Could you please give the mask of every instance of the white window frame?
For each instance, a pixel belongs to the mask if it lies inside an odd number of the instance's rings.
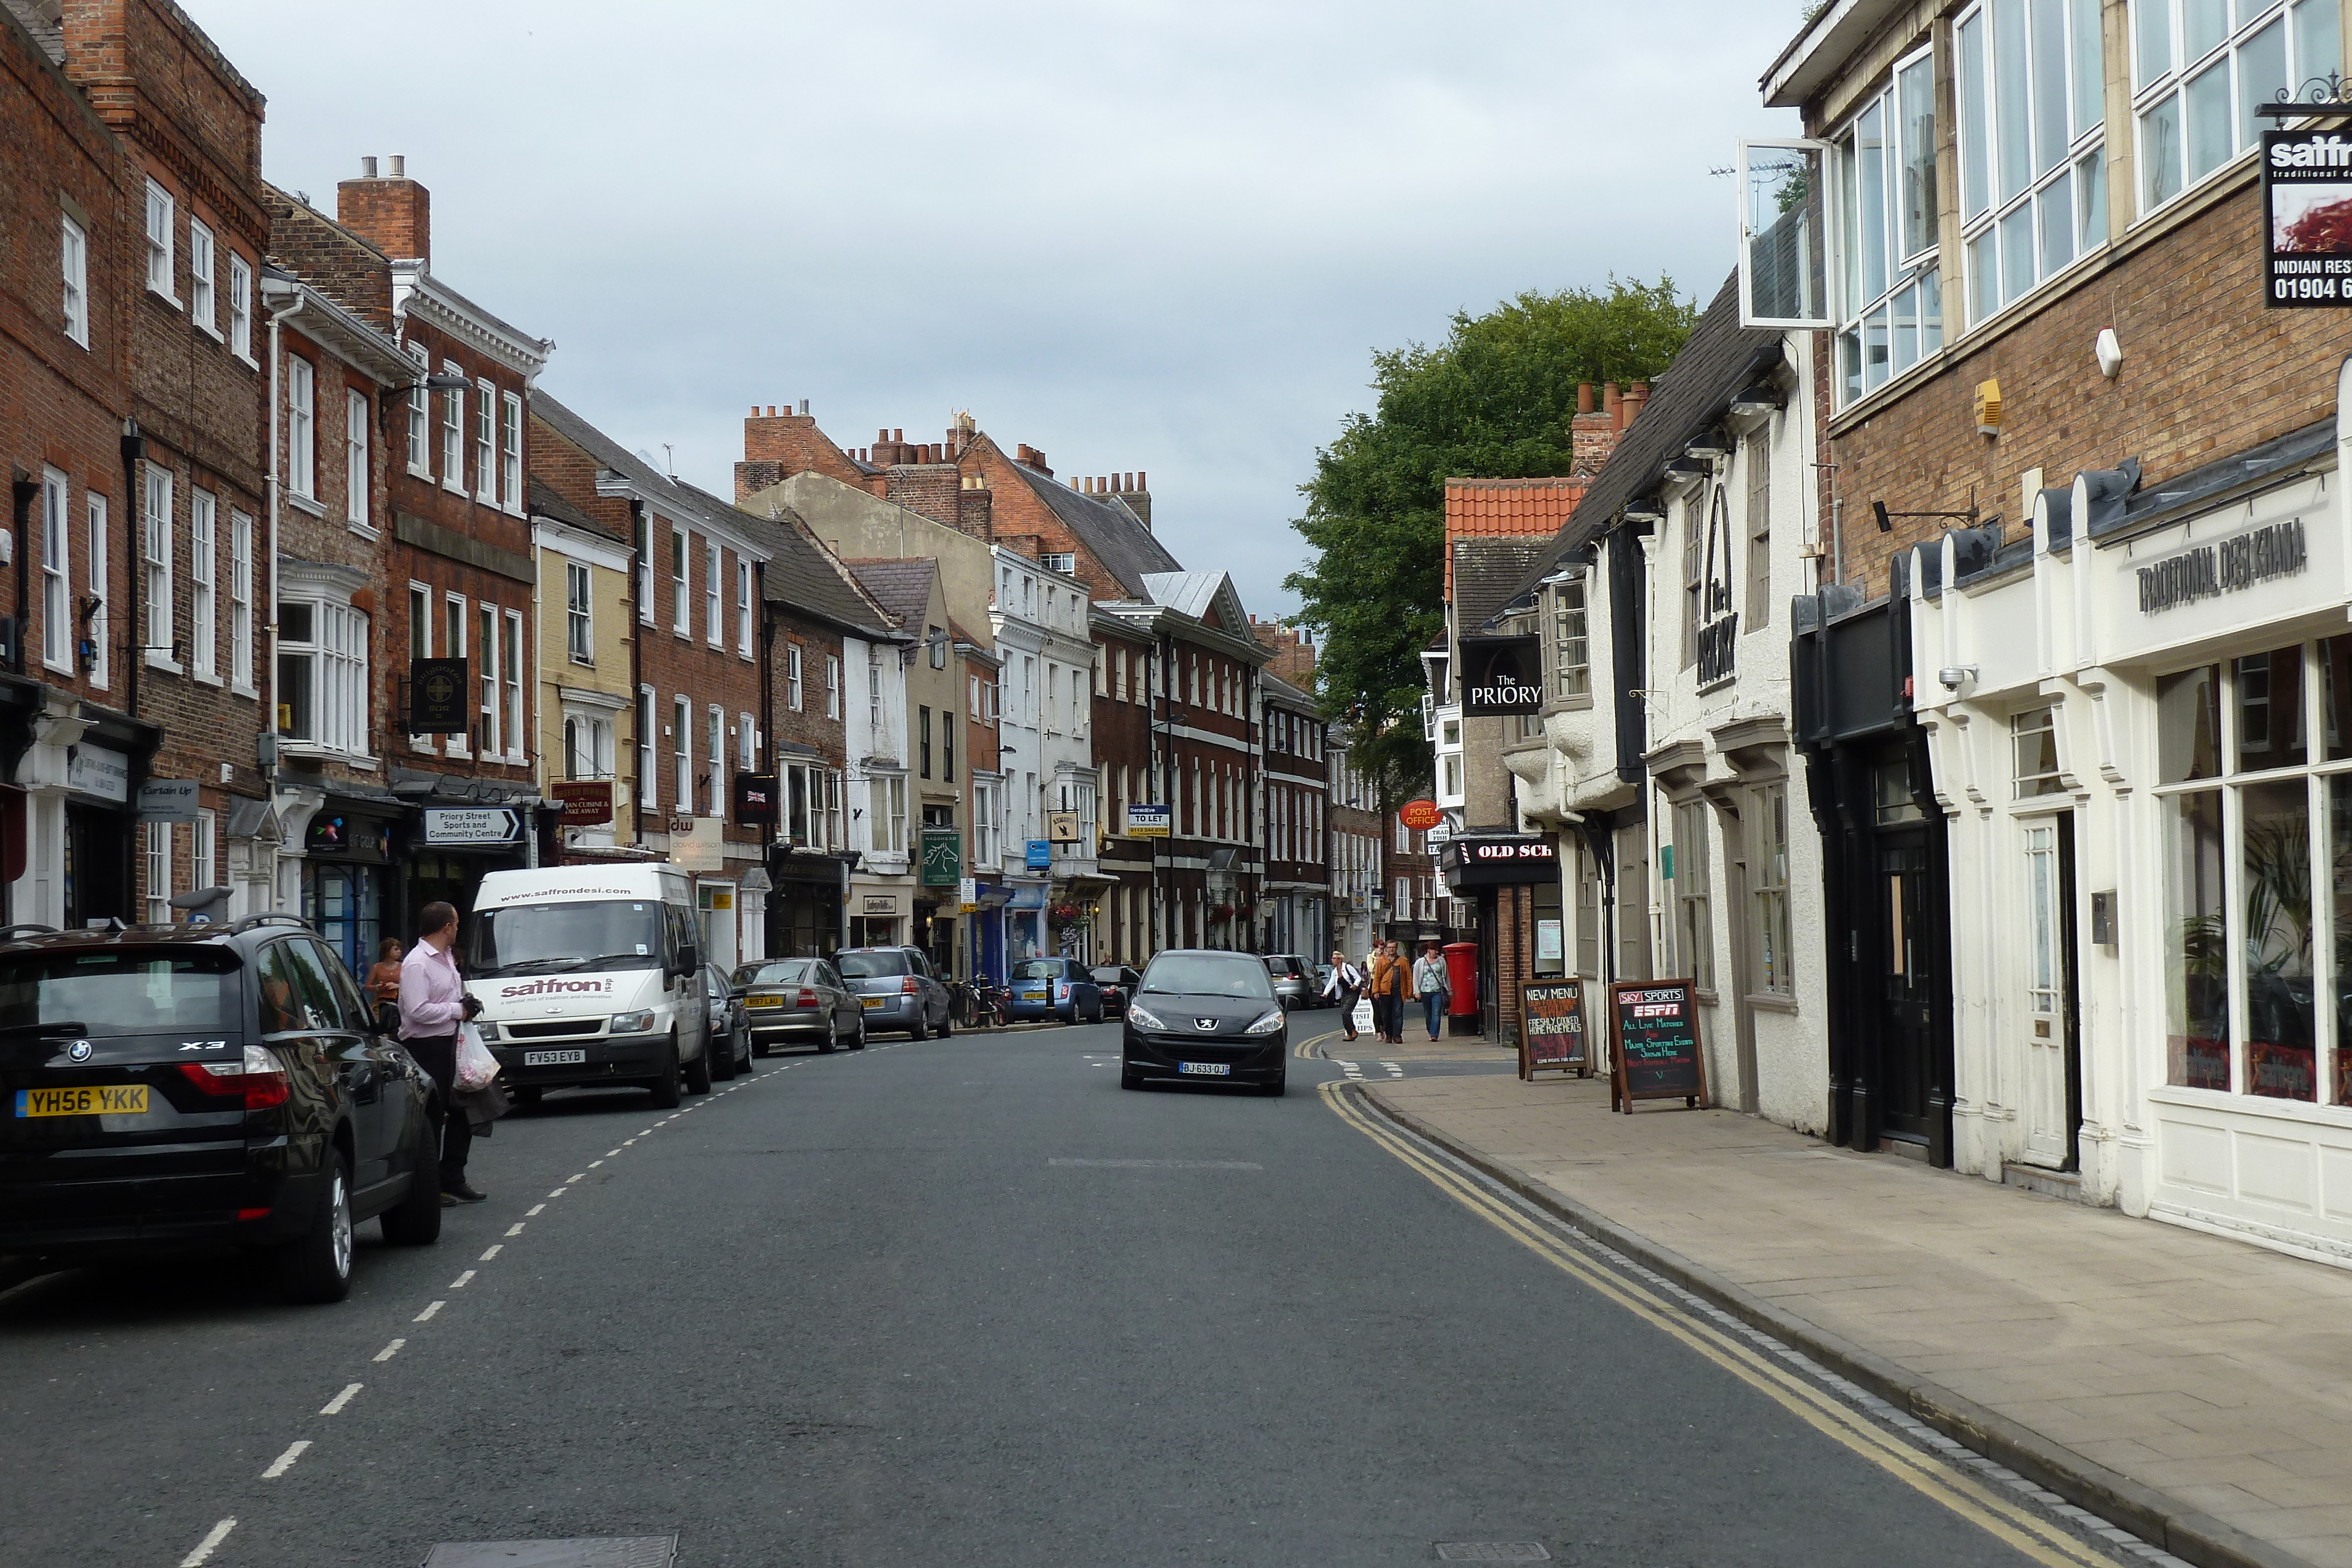
[[[189,298],[190,319],[198,329],[217,340],[222,336],[217,322],[215,277],[218,248],[213,230],[192,215],[189,221],[189,256],[191,292]]]
[[[2135,222],[2161,211],[2233,166],[2259,144],[2261,125],[2253,114],[2254,103],[2273,99],[2279,87],[2299,95],[2302,83],[2342,69],[2339,9],[2334,0],[2277,0],[2253,7],[2240,0],[2234,10],[2256,10],[2250,19],[2232,26],[2231,7],[2223,5],[2221,33],[2194,57],[2186,58],[2189,6],[2179,0],[2134,0],[2129,44],[2136,174]],[[2210,81],[2221,91],[2231,148],[2201,172],[2191,172],[2189,92]],[[2247,47],[2278,25],[2284,81],[2249,83],[2246,74],[2256,57]],[[2155,183],[2166,169],[2163,154],[2170,153],[2171,189],[2159,192]],[[2160,45],[2165,54],[2161,68],[2151,71],[2150,47]],[[2152,124],[2168,107],[2172,112],[2168,128]],[[2309,25],[2323,18],[2331,25],[2324,37]]]
[[[475,499],[485,504],[498,504],[497,389],[487,377],[477,379],[478,395],[474,413]]]
[[[149,666],[177,674],[181,668],[173,654],[173,476],[170,470],[150,461],[143,471],[142,567],[145,573],[145,619],[142,638],[143,660]]]
[[[232,507],[230,514],[230,561],[228,581],[230,614],[230,657],[227,676],[232,693],[247,696],[258,695],[253,684],[255,578],[255,518]]]
[[[1861,400],[1940,352],[1944,339],[1938,213],[1927,214],[1926,244],[1906,251],[1905,201],[1906,160],[1923,108],[1927,122],[1927,190],[1931,202],[1935,192],[1936,91],[1931,51],[1924,47],[1896,61],[1888,77],[1832,137],[1835,210],[1840,240],[1836,287],[1839,319],[1832,380],[1842,408]],[[1868,276],[1875,241],[1876,276]]]
[[[251,265],[242,256],[231,249],[228,263],[228,330],[227,344],[231,351],[250,366],[256,364],[252,350],[252,300],[253,277]]]
[[[146,245],[146,287],[176,308],[182,305],[175,293],[175,267],[176,199],[152,177],[146,181],[145,241]]]
[[[504,612],[505,635],[501,653],[504,690],[504,750],[509,763],[520,764],[526,759],[529,751],[523,656],[524,645],[524,613],[520,610],[509,609]]]
[[[192,891],[220,886],[217,853],[216,815],[211,809],[198,809],[191,824],[192,842]]]
[[[641,625],[653,626],[656,621],[654,591],[655,576],[651,549],[654,518],[650,509],[640,505],[635,510],[634,522],[635,559],[634,565],[637,618]]]
[[[190,525],[190,666],[195,679],[217,683],[218,530],[218,497],[203,489],[192,489]]]
[[[169,901],[173,892],[173,823],[166,821],[144,822],[145,923],[151,925],[172,925],[173,916]]]
[[[331,591],[310,591],[286,594],[279,601],[280,626],[274,642],[278,659],[310,661],[313,723],[311,735],[298,735],[286,722],[293,704],[283,700],[289,683],[282,681],[278,731],[284,747],[293,751],[368,759],[370,695],[369,652],[370,617]],[[289,638],[283,623],[289,605],[305,605],[312,612],[311,637],[307,641]]]
[[[68,476],[56,468],[44,467],[41,481],[40,559],[42,580],[42,663],[49,668],[69,674],[73,672],[70,492]]]
[[[753,716],[748,710],[738,714],[737,734],[740,770],[749,773],[757,773],[760,737]]]
[[[429,390],[425,383],[429,373],[429,358],[421,344],[407,344],[406,351],[415,366],[407,394],[407,411],[405,463],[410,475],[430,480],[432,476],[432,424]]]
[[[346,388],[346,521],[357,529],[372,532],[370,403],[366,395],[356,388]]]
[[[639,798],[635,810],[652,810],[658,798],[657,752],[655,742],[656,689],[650,685],[641,685],[638,689],[635,722],[637,732],[636,740]]]
[[[737,640],[739,656],[748,660],[753,657],[752,563],[748,559],[738,556],[735,575]]]
[[[2105,130],[2104,49],[2093,47],[2098,76],[2087,83],[2074,68],[2085,47],[2098,44],[2100,0],[2066,0],[2063,59],[2051,64],[2032,57],[2027,32],[2024,183],[2014,191],[2004,187],[1998,25],[2001,16],[2025,16],[2022,0],[1986,0],[1958,18],[1953,34],[1962,252],[1967,289],[1965,315],[1969,329],[1989,320],[2105,248],[2108,235]],[[2033,116],[2045,103],[2044,73],[2053,69],[2062,78],[2057,92],[2067,108],[2062,151],[2043,168],[2049,148]],[[2002,254],[2014,234],[2022,235],[2029,281],[2014,287],[2007,276],[2012,257]],[[2050,222],[2063,189],[2066,253],[2053,256]],[[1988,292],[1989,264],[2000,287]],[[1980,189],[1983,205],[1972,209]]]
[[[109,646],[110,596],[107,586],[111,559],[109,550],[110,526],[107,497],[89,492],[85,498],[87,572],[92,606],[86,631],[92,646],[89,679],[93,689],[105,690],[109,685],[110,664]]]
[[[794,712],[802,711],[803,699],[803,647],[798,643],[788,643],[787,648],[786,664],[788,708]]]
[[[693,816],[692,731],[690,699],[682,695],[673,695],[671,714],[672,752],[676,776],[675,803],[677,815]]]
[[[842,662],[838,655],[827,654],[827,704],[826,716],[828,719],[838,720],[842,717]]]
[[[523,401],[518,393],[500,393],[502,430],[499,464],[500,500],[506,509],[520,515],[523,507]]]
[[[703,549],[705,631],[706,640],[710,646],[719,646],[722,639],[722,575],[723,560],[720,544],[717,540],[706,538]]]
[[[472,635],[468,615],[469,602],[463,595],[445,592],[440,602],[440,657],[466,659]],[[472,754],[471,726],[467,730],[441,737],[446,755],[455,758],[470,758]]]
[[[444,392],[444,416],[441,433],[442,467],[441,482],[446,490],[464,495],[465,430],[466,389],[457,386]],[[463,372],[455,362],[444,361],[444,374],[459,375]]]
[[[590,567],[580,561],[566,560],[566,643],[568,655],[572,663],[594,667],[593,577]]]
[[[316,498],[316,368],[310,361],[290,352],[286,357],[287,446],[288,490],[292,496],[307,499]]]
[[[486,601],[477,606],[480,623],[479,659],[476,673],[478,718],[480,725],[478,744],[480,756],[487,760],[502,753],[503,711],[499,681],[500,617],[497,605]]]
[[[681,637],[690,637],[690,600],[689,584],[691,551],[689,531],[673,523],[670,528],[671,559],[671,591],[674,633]]]
[[[708,705],[706,713],[705,752],[711,776],[710,785],[706,793],[705,810],[708,816],[724,817],[727,795],[724,778],[727,720],[723,707],[715,702]]]
[[[88,290],[88,239],[80,225],[70,215],[60,214],[60,261],[64,330],[68,339],[86,350],[89,347],[89,303]]]

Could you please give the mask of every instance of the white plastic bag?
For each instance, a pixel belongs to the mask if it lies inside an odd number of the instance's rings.
[[[461,1092],[478,1091],[490,1083],[499,1071],[499,1064],[484,1041],[478,1027],[471,1020],[461,1024],[455,1071],[455,1087]]]
[[[1360,999],[1356,1003],[1353,1013],[1353,1026],[1359,1033],[1370,1032],[1374,1027],[1374,1013],[1372,1002],[1367,998]]]

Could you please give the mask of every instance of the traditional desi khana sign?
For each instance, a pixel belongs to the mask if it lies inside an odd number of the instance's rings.
[[[2262,526],[2197,546],[2136,569],[2140,611],[2150,615],[2200,600],[2238,591],[2274,579],[2300,573],[2308,562],[2304,520],[2298,517]]]
[[[2352,139],[2338,131],[2271,130],[2263,131],[2266,269],[2265,307],[2301,308],[2352,305]]]

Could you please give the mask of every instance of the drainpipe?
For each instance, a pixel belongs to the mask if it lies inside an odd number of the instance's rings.
[[[630,697],[635,743],[632,768],[633,788],[630,812],[633,845],[643,847],[642,817],[646,801],[645,759],[649,737],[640,728],[652,716],[642,696],[642,646],[646,627],[640,596],[644,577],[650,565],[650,538],[644,499],[634,496],[629,501],[632,526],[628,601],[630,608]]]
[[[140,670],[143,663],[143,622],[142,617],[142,592],[143,585],[143,490],[140,471],[145,456],[145,443],[135,419],[125,419],[121,444],[127,504],[127,530],[122,542],[131,566],[130,627],[140,642],[127,644],[127,712],[135,720],[139,715]],[[23,615],[27,608],[21,601],[25,582],[23,555],[26,543],[20,535],[19,567],[20,606],[18,669],[22,667]]]
[[[278,559],[282,484],[281,430],[281,324],[302,309],[300,288],[289,279],[264,269],[260,290],[265,303],[274,298],[287,300],[283,308],[271,312],[268,319],[269,383],[268,450],[266,467],[268,580],[266,667],[268,678],[263,735],[268,737],[266,778],[275,790],[279,688],[276,659],[279,604],[277,566]]]
[[[16,574],[16,628],[10,668],[21,675],[26,669],[25,641],[29,614],[28,559],[31,553],[30,519],[32,503],[41,495],[42,486],[26,469],[17,465],[12,475],[12,500]],[[132,436],[126,434],[124,441],[124,460],[128,470]],[[106,563],[95,563],[103,571]]]

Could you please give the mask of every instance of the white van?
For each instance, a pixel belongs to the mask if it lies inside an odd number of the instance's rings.
[[[485,873],[464,933],[462,958],[467,988],[483,1003],[478,1022],[502,1068],[501,1081],[525,1104],[548,1087],[636,1083],[652,1090],[657,1107],[675,1107],[684,1091],[700,1094],[709,1089],[709,1014],[689,881],[674,866],[650,864],[496,871]]]

